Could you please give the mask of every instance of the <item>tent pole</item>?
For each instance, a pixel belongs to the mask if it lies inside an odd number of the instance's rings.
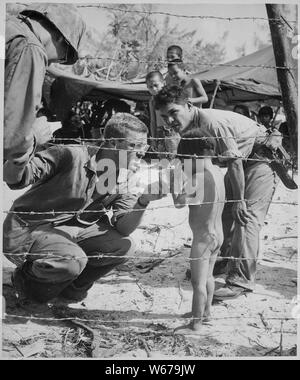
[[[275,121],[275,120],[277,116],[280,109],[280,107],[279,105],[276,109],[276,111],[273,118],[271,124],[273,128]]]
[[[285,111],[292,149],[296,152],[297,146],[298,117],[297,96],[297,87],[292,70],[286,69],[277,69],[277,76],[281,89],[283,105]],[[293,67],[291,47],[287,37],[286,24],[279,21],[274,22],[272,19],[277,19],[281,20],[282,12],[282,8],[280,4],[266,4],[266,8],[268,16],[276,65],[280,67]]]
[[[215,87],[213,95],[210,103],[210,107],[208,108],[213,108],[214,103],[216,95],[220,85],[220,81],[218,80],[216,80],[215,83]]]

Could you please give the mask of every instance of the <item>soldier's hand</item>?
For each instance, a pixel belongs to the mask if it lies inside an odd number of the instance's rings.
[[[139,171],[141,167],[141,160],[137,158],[135,159],[133,159],[129,162],[128,169],[129,172],[135,173]]]
[[[37,146],[42,145],[48,142],[52,137],[52,132],[49,123],[47,122],[47,118],[44,116],[36,118],[36,119],[32,127],[34,136],[35,136]]]
[[[240,225],[244,226],[248,223],[250,216],[250,215],[247,210],[246,202],[244,201],[237,201],[239,202],[234,202],[232,209],[233,216],[234,220],[240,224]]]

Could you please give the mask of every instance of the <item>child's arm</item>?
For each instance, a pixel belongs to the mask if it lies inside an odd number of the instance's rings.
[[[180,194],[172,194],[175,208],[181,208],[187,205],[199,205],[203,202],[204,198],[204,173],[197,173],[190,177],[185,179],[182,190]]]
[[[199,103],[203,104],[207,102],[208,100],[207,94],[206,93],[202,85],[200,80],[196,78],[192,78],[191,80],[191,84],[195,94],[200,95],[197,97],[189,98],[189,101],[193,104]]]

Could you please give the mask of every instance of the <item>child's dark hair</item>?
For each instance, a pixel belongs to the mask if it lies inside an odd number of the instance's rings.
[[[208,139],[207,137],[203,137],[199,128],[193,128],[183,134],[179,143],[177,152],[179,156],[177,157],[182,160],[185,158],[191,158],[190,155],[201,156],[205,155],[210,156],[215,155],[214,150],[214,146],[213,142]]]
[[[272,119],[273,117],[273,109],[269,106],[263,106],[263,107],[259,109],[258,116],[261,117],[267,115]]]
[[[157,70],[155,71],[153,71],[149,72],[146,76],[146,80],[145,78],[146,83],[150,80],[155,77],[157,77],[163,82],[164,82],[164,78],[161,72]]]
[[[154,97],[155,107],[157,110],[166,105],[170,103],[182,104],[186,104],[188,100],[189,95],[186,90],[185,91],[182,87],[175,85],[173,86],[164,86],[158,94]]]
[[[175,51],[180,58],[182,58],[183,52],[182,48],[180,46],[176,45],[172,45],[167,48],[167,53],[171,51]]]
[[[181,59],[175,59],[173,60],[168,62],[168,71],[169,69],[170,68],[176,66],[182,70],[185,70],[186,69],[185,65]]]

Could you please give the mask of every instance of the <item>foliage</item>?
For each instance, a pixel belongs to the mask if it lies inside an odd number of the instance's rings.
[[[189,72],[199,72],[209,69],[204,63],[217,63],[222,62],[225,56],[225,47],[218,42],[212,43],[206,43],[197,36],[197,30],[188,31],[171,22],[171,18],[163,15],[158,16],[149,13],[156,10],[155,4],[115,4],[114,7],[128,11],[137,10],[146,13],[134,13],[111,9],[111,10],[98,9],[97,12],[105,12],[109,21],[107,31],[103,34],[88,26],[82,45],[80,53],[81,58],[72,68],[60,65],[60,69],[72,71],[76,74],[97,79],[124,80],[133,80],[142,77],[150,70],[166,70],[166,53],[167,47],[174,44],[182,47],[184,61]],[[265,47],[265,41],[261,40],[260,35],[268,33],[268,23],[258,24],[258,30],[253,37],[253,45],[258,49]],[[8,14],[17,14],[25,5],[7,4],[7,10]],[[240,57],[246,54],[246,44],[235,49]],[[287,6],[286,12],[287,17],[294,18],[292,13]],[[225,32],[221,40],[226,41],[228,31]]]
[[[92,59],[88,59],[84,64],[87,71],[106,79],[129,80],[141,77],[148,71],[156,69],[163,69],[165,66],[166,53],[167,47],[173,44],[179,45],[183,48],[184,56],[184,61],[187,62],[187,69],[192,72],[200,71],[204,69],[199,63],[220,62],[224,56],[224,48],[217,43],[211,44],[206,44],[201,40],[197,39],[196,30],[190,31],[183,30],[177,25],[172,25],[170,17],[164,16],[154,16],[149,13],[155,9],[155,5],[149,4],[121,4],[114,7],[126,10],[137,10],[146,12],[148,13],[129,13],[116,10],[106,10],[107,16],[110,20],[109,26],[107,32],[100,38],[95,38],[92,32],[87,40],[87,44],[92,40],[96,42],[97,57],[110,57],[114,60],[104,59],[99,59],[94,62],[101,70],[93,68],[91,72],[91,63]]]

